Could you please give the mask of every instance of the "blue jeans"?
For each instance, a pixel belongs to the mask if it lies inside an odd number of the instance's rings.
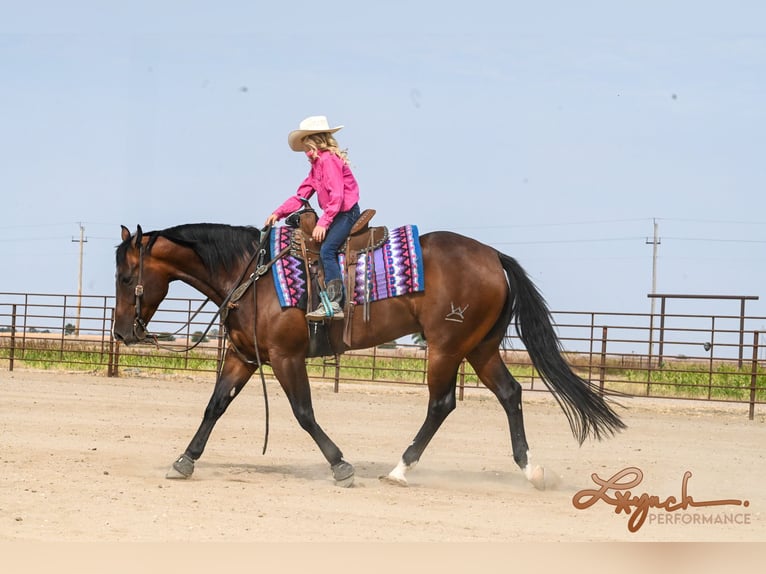
[[[360,216],[360,209],[357,203],[352,208],[347,211],[338,213],[328,229],[324,240],[321,245],[320,254],[325,276],[325,284],[332,280],[338,280],[342,279],[340,267],[337,252],[348,237],[352,227]]]

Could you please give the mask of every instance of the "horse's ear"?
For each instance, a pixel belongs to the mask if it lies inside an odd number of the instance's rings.
[[[137,230],[134,237],[132,244],[134,246],[139,245],[142,239],[143,234],[141,226],[137,224]],[[121,224],[121,237],[124,242],[131,238],[131,234],[128,228]]]

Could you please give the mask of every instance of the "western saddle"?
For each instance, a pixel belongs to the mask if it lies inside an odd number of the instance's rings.
[[[388,238],[390,232],[386,226],[371,227],[369,223],[376,213],[375,209],[367,209],[362,212],[352,228],[348,238],[339,251],[345,254],[344,270],[346,278],[345,293],[346,293],[345,310],[351,310],[356,283],[356,269],[358,258],[361,253],[368,253],[383,245]],[[316,277],[320,286],[324,285],[324,275],[319,258],[321,244],[313,239],[312,234],[318,220],[317,214],[305,199],[303,208],[287,216],[285,221],[286,225],[295,229],[292,236],[290,254],[295,257],[304,261],[307,267],[308,274],[311,278]],[[308,280],[308,299],[310,306],[312,302],[312,280]],[[365,320],[369,319],[367,306],[365,304]]]

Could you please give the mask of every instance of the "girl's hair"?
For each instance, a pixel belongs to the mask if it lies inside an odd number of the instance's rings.
[[[306,136],[303,140],[309,151],[316,151],[327,150],[339,157],[345,164],[349,165],[347,150],[341,150],[332,134],[325,132],[323,133],[317,133]]]

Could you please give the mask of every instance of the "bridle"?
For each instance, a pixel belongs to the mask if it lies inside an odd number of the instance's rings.
[[[134,306],[135,312],[132,328],[133,334],[139,342],[152,341],[156,347],[175,352],[186,352],[195,348],[204,340],[219,316],[225,322],[229,309],[260,277],[264,275],[273,264],[289,252],[291,248],[286,247],[269,261],[264,263],[265,256],[268,251],[266,248],[272,227],[268,225],[262,229],[257,249],[244,267],[235,287],[226,296],[203,333],[194,344],[183,349],[160,345],[158,335],[149,332],[147,323],[142,319],[142,300],[144,295],[143,272],[145,247],[140,236],[136,242],[139,251],[138,272],[137,284],[134,289]],[[299,228],[301,216],[306,213],[317,214],[308,200],[300,197],[302,207],[286,217],[285,222],[289,227]],[[229,337],[229,342],[237,353],[249,363],[261,366],[254,332],[254,337],[256,361],[249,360],[236,346]],[[175,334],[181,332],[202,310],[210,300],[208,296],[188,321],[177,330]],[[250,276],[248,280],[244,281],[247,271],[255,261],[255,270]],[[255,305],[255,291],[253,304]]]
[[[266,430],[264,439],[263,452],[265,454],[268,442],[269,428],[269,409],[264,375],[257,340],[255,318],[253,322],[253,340],[255,360],[250,359],[236,345],[229,335],[225,322],[230,309],[236,308],[236,303],[251,286],[252,286],[254,315],[257,309],[257,290],[255,286],[256,281],[268,272],[272,265],[290,251],[289,245],[267,262],[264,261],[268,252],[267,245],[272,227],[268,224],[261,232],[261,236],[257,248],[245,266],[233,289],[226,296],[203,333],[194,344],[183,349],[172,348],[160,345],[157,334],[149,333],[146,322],[141,318],[142,300],[144,295],[143,274],[144,256],[145,248],[142,242],[138,242],[139,253],[138,276],[134,292],[134,302],[135,314],[133,324],[133,333],[139,341],[152,340],[157,348],[178,352],[184,352],[194,349],[203,341],[217,319],[221,317],[224,328],[224,335],[228,340],[230,346],[245,363],[255,365],[259,371],[264,395]],[[191,322],[207,303],[211,299],[207,298],[186,324]],[[245,281],[246,272],[255,262],[255,269]],[[216,378],[221,378],[223,361],[221,361]]]
[[[150,338],[147,326],[141,316],[141,304],[144,293],[143,276],[143,263],[144,247],[143,243],[139,242],[139,260],[138,279],[134,291],[135,300],[134,301],[135,314],[133,324],[133,335],[140,341],[144,341]],[[154,340],[157,340],[155,335]]]
[[[218,318],[222,317],[224,324],[229,311],[248,289],[252,285],[269,270],[271,266],[289,252],[290,248],[285,248],[269,261],[264,262],[267,252],[266,246],[271,230],[271,225],[261,230],[261,238],[257,248],[243,269],[242,273],[235,284],[237,286],[229,292],[211,319],[206,328],[194,344],[180,349],[176,347],[164,346],[159,343],[159,338],[157,334],[149,332],[147,323],[142,319],[142,301],[144,294],[143,273],[145,245],[139,242],[139,258],[137,283],[134,289],[134,305],[135,313],[132,327],[134,336],[141,342],[152,341],[157,348],[182,353],[195,349],[204,340]],[[248,359],[234,344],[229,337],[229,342],[235,350],[246,362],[260,366],[261,362],[258,353],[255,329],[253,333],[256,357],[255,361]],[[208,296],[185,324],[181,326],[174,334],[181,332],[186,326],[192,322],[210,300]],[[255,263],[255,270],[245,282],[246,272]],[[255,304],[255,288],[254,290],[254,306]],[[224,331],[228,336],[228,330]]]
[[[148,332],[148,326],[141,316],[142,300],[144,294],[143,275],[143,256],[145,248],[143,244],[139,245],[139,263],[138,280],[134,290],[134,306],[135,312],[133,324],[133,333],[139,342],[151,341],[158,348],[174,352],[186,352],[195,348],[203,341],[220,313],[215,314],[199,339],[192,345],[182,349],[161,345],[157,334]],[[178,334],[182,331],[195,319],[210,300],[208,296],[192,315],[185,324],[181,325],[176,332],[170,334],[173,336]]]

